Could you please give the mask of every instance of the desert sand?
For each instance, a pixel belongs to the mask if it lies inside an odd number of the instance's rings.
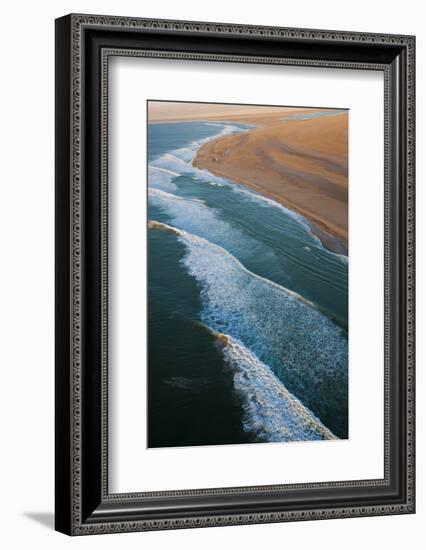
[[[210,104],[164,104],[154,108],[150,102],[150,122],[169,122],[183,120],[214,120],[226,122],[231,121],[254,124],[255,128],[241,134],[229,135],[205,143],[199,150],[193,164],[197,167],[208,170],[215,174],[244,185],[276,200],[285,206],[305,216],[325,245],[339,252],[347,250],[348,236],[348,112],[329,111],[331,116],[294,120],[294,115],[312,114],[326,109],[291,108]]]

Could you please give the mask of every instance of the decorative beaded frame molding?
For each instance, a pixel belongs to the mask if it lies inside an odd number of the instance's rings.
[[[57,280],[69,276],[69,288],[57,290],[58,307],[67,299],[70,304],[69,317],[57,309],[57,331],[68,329],[68,347],[57,336],[56,374],[57,378],[56,529],[74,535],[226,525],[414,513],[414,188],[415,78],[414,37],[404,36],[192,22],[84,15],[71,15],[57,21],[57,197],[64,193],[64,177],[69,178],[69,194],[57,208],[57,242],[60,247],[68,239],[69,249],[56,255],[68,254],[67,266],[58,260]],[[122,494],[109,494],[108,489],[108,182],[108,61],[111,56],[122,56],[284,65],[384,71],[385,139],[384,147],[385,163],[384,186],[385,222],[385,346],[384,479],[340,482]],[[323,60],[307,58],[201,53],[166,50],[102,47],[100,58],[100,196],[100,336],[99,467],[92,471],[99,474],[98,484],[88,484],[83,465],[85,458],[84,407],[84,349],[84,326],[85,233],[92,228],[84,225],[84,161],[83,124],[85,113],[83,81],[84,33],[86,29],[199,35],[315,42],[329,44],[357,44],[399,48],[406,58],[405,90],[406,127],[399,146],[406,152],[397,159],[398,167],[403,163],[403,188],[399,190],[405,200],[403,211],[405,218],[399,225],[401,249],[396,251],[394,243],[395,209],[391,195],[391,169],[397,171],[391,154],[395,149],[395,129],[391,114],[393,94],[390,63]],[[284,508],[268,512],[195,514],[174,517],[172,513],[152,520],[142,512],[131,519],[117,512],[121,505],[135,506],[144,499],[234,495],[242,497],[255,493],[280,493],[321,489],[325,490],[388,487],[392,484],[391,473],[391,412],[392,406],[391,357],[394,352],[391,334],[391,322],[394,315],[401,316],[405,340],[400,356],[406,414],[404,420],[404,470],[400,472],[400,492],[393,500],[371,505],[308,505],[305,510]],[[402,256],[405,278],[403,305],[406,311],[396,311],[392,304],[392,259]],[[69,113],[68,140],[60,134],[67,102]],[[112,503],[111,513],[97,514],[95,503],[105,507]],[[60,216],[69,215],[69,225],[61,226]],[[69,78],[67,92],[61,91],[62,80]],[[62,156],[67,145],[70,151],[67,163]],[[64,389],[68,391],[69,399],[64,405]],[[70,66],[62,68],[64,57]]]

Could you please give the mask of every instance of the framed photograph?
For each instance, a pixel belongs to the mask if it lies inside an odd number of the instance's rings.
[[[414,271],[415,37],[390,35],[72,14],[56,20],[56,530],[73,535],[414,513]]]

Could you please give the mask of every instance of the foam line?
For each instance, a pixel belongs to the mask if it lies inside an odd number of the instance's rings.
[[[286,388],[317,416],[336,434],[336,426],[344,433],[346,424],[348,371],[347,366],[348,348],[344,331],[325,316],[311,303],[298,294],[280,285],[250,271],[225,249],[203,238],[166,224],[150,221],[150,228],[174,233],[185,246],[186,252],[182,260],[183,265],[199,286],[202,305],[200,320],[215,331],[225,333],[240,342],[262,362],[272,369],[276,377],[284,383]]]
[[[278,442],[313,440],[331,440],[336,438],[302,402],[289,392],[282,382],[274,375],[270,368],[261,361],[248,349],[240,342],[230,336],[212,331],[222,352],[226,362],[233,372],[234,387],[240,398],[244,412],[244,420],[243,427],[245,431],[251,433],[260,441]]]

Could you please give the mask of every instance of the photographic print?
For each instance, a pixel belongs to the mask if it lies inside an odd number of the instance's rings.
[[[327,107],[273,106],[160,101],[147,101],[148,247],[148,448],[163,447],[348,439],[348,110]]]
[[[55,529],[72,536],[408,514],[415,511],[415,36],[386,34],[98,15],[70,14],[55,20]]]

